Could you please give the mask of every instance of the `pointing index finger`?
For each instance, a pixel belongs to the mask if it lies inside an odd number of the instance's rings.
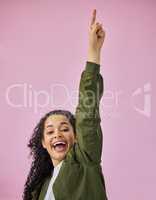
[[[96,19],[96,9],[94,9],[92,14],[91,25],[91,26],[95,23]]]

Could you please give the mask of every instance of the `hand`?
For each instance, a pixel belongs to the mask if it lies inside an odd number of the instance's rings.
[[[94,9],[92,15],[91,22],[89,30],[89,51],[96,52],[100,52],[102,46],[104,42],[105,36],[105,32],[102,26],[103,25],[97,22],[96,21],[96,9]]]

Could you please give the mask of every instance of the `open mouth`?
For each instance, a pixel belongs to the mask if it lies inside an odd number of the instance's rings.
[[[55,142],[52,146],[56,152],[62,152],[66,150],[67,148],[67,143],[63,141],[57,141],[59,142]]]

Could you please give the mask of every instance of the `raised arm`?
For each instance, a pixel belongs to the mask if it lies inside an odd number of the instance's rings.
[[[100,56],[101,48],[103,44],[105,36],[104,30],[103,30],[102,26],[95,22],[96,20],[96,10],[94,10],[92,16],[91,24],[89,31],[89,39],[88,60],[86,63],[85,69],[82,73],[80,82],[79,91],[79,100],[78,105],[76,109],[76,128],[78,144],[80,150],[79,155],[83,156],[84,159],[88,162],[101,163],[102,143],[102,133],[100,123],[99,105],[103,92],[103,79],[100,73]]]

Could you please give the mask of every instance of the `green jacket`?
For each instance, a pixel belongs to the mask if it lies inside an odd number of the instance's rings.
[[[105,185],[104,177],[102,173],[101,163],[102,145],[102,133],[100,123],[99,105],[103,92],[103,79],[100,73],[100,65],[87,61],[85,69],[82,73],[81,78],[79,89],[79,102],[77,107],[75,116],[76,118],[76,124],[77,142],[71,149],[66,156],[61,168],[59,174],[54,183],[53,188],[54,195],[56,200],[107,200]],[[37,191],[33,192],[33,200],[44,200],[44,199],[49,183],[51,177],[46,179],[39,192]]]

